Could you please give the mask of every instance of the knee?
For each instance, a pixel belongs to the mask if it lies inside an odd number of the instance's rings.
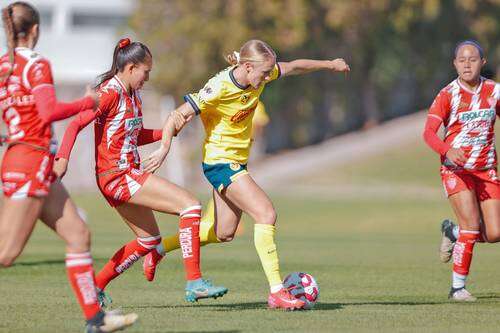
[[[220,242],[229,242],[233,240],[234,238],[234,232],[221,232],[216,234],[217,238]]]
[[[18,256],[19,256],[20,252],[21,251],[12,250],[14,251],[4,251],[4,252],[0,254],[0,267],[4,267],[4,268],[12,266]]]
[[[6,268],[12,266],[16,258],[15,256],[1,256],[0,259],[0,267]]]
[[[89,250],[90,246],[91,238],[91,234],[89,228],[81,220],[80,226],[74,229],[65,239],[67,248],[76,251],[85,251]]]
[[[257,216],[256,222],[260,224],[275,225],[277,218],[277,214],[274,208],[271,206],[261,211],[258,217]]]
[[[485,241],[489,243],[493,243],[500,242],[500,230],[496,230],[493,232],[487,232],[485,235]]]
[[[184,211],[193,207],[200,206],[200,207],[202,206],[200,201],[194,197],[190,196],[183,201],[182,207],[180,213],[183,211]]]

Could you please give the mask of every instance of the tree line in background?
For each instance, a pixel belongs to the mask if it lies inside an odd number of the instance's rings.
[[[155,60],[152,82],[160,92],[174,95],[180,103],[185,92],[198,91],[212,75],[227,66],[224,55],[238,49],[246,40],[255,38],[265,40],[276,50],[279,59],[284,61],[301,58],[330,59],[343,56],[351,66],[352,72],[347,76],[322,72],[287,79],[270,85],[265,91],[262,98],[273,120],[268,131],[268,149],[272,151],[312,144],[345,132],[375,125],[379,122],[426,108],[440,89],[455,77],[452,61],[455,44],[462,39],[475,39],[481,43],[488,57],[489,63],[487,70],[490,75],[498,71],[500,55],[500,0],[284,0],[279,1],[261,0],[141,0],[129,23],[140,39],[151,47]]]

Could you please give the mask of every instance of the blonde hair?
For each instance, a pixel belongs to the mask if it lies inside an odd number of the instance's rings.
[[[239,52],[234,51],[234,52],[225,56],[226,61],[230,64],[233,65],[241,64],[245,62],[261,62],[266,60],[270,58],[276,58],[276,54],[272,47],[266,43],[260,40],[249,40],[242,46]]]

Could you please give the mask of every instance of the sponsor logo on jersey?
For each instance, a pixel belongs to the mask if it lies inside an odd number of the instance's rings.
[[[12,106],[27,106],[34,105],[35,101],[33,95],[25,95],[21,96],[10,96],[4,99],[0,102],[0,108],[2,109],[6,109]]]
[[[482,120],[491,120],[495,119],[496,114],[494,110],[495,109],[480,109],[478,110],[474,110],[460,113],[459,116],[459,121],[463,123],[471,121]]]
[[[3,178],[5,179],[12,180],[22,180],[26,178],[26,174],[25,173],[15,172],[7,172],[3,174]]]
[[[235,123],[241,122],[242,121],[248,117],[255,109],[256,108],[250,108],[252,109],[247,109],[238,111],[236,114],[231,117],[231,121]]]
[[[142,128],[142,117],[133,117],[135,118],[130,118],[125,120],[125,129],[128,131],[135,130],[133,129],[138,129]]]

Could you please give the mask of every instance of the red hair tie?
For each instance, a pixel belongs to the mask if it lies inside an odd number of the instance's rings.
[[[130,40],[129,38],[124,38],[119,41],[119,48],[121,49],[129,45],[131,41]]]

